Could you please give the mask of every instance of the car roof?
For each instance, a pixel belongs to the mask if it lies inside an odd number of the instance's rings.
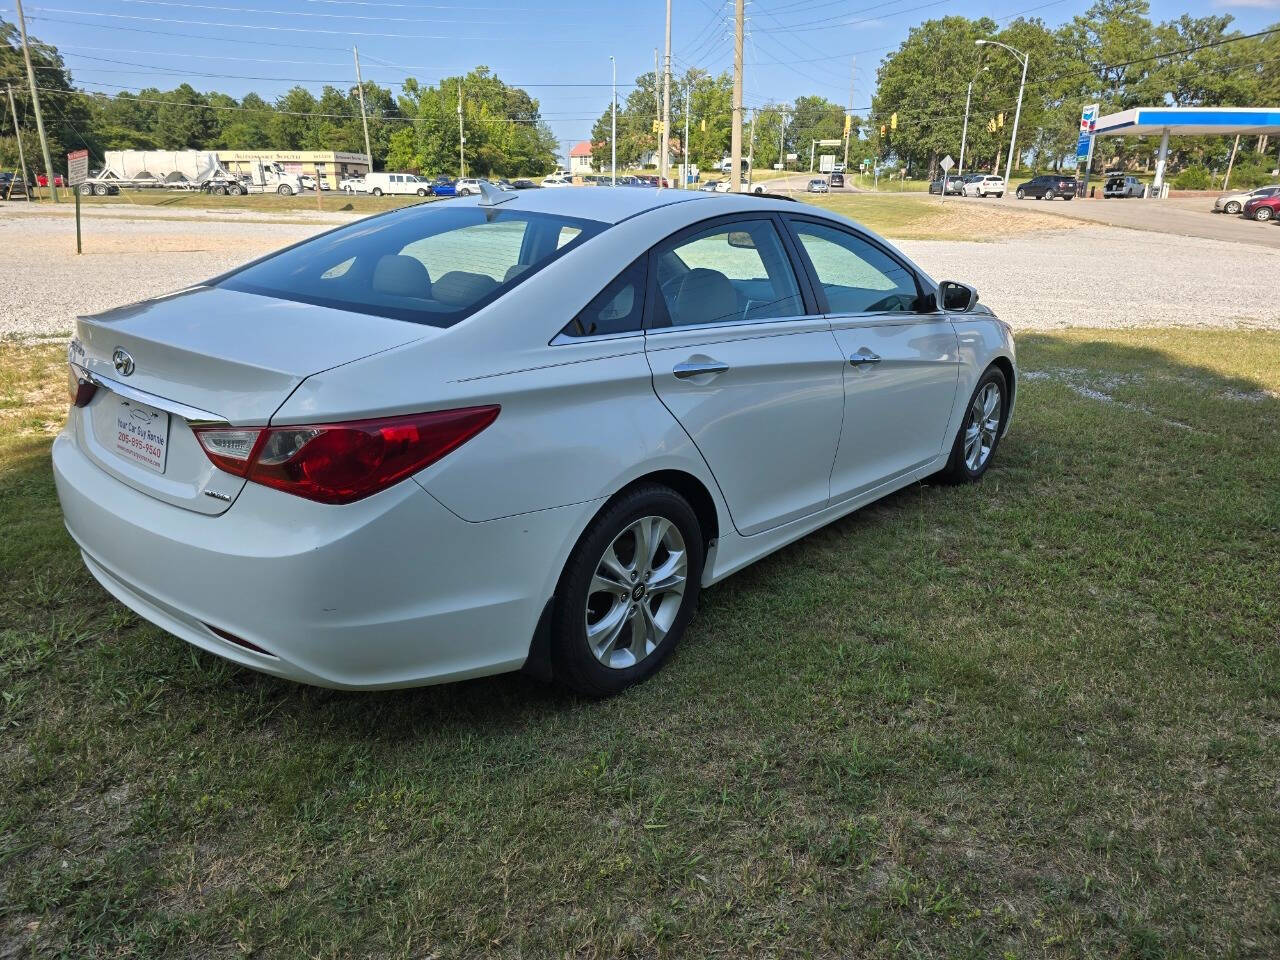
[[[616,223],[652,209],[675,203],[688,202],[714,202],[709,195],[693,190],[684,191],[668,189],[639,190],[602,187],[578,187],[570,189],[551,191],[533,191],[516,195],[504,194],[502,203],[496,205],[501,209],[553,214],[609,223]],[[461,205],[481,205],[481,197],[447,201]]]

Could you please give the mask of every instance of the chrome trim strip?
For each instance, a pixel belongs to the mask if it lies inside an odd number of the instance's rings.
[[[181,417],[193,425],[230,425],[226,418],[208,411],[142,391],[105,376],[91,371],[80,364],[73,362],[69,363],[85,380],[105,388],[118,395],[145,404]]]

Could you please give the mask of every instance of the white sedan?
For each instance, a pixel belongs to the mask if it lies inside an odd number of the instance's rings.
[[[79,320],[69,354],[71,416],[53,446],[53,469],[66,524],[93,576],[128,608],[200,648],[273,675],[336,688],[390,688],[524,669],[591,695],[608,695],[648,676],[668,657],[693,615],[700,590],[831,521],[927,476],[974,482],[987,470],[1012,414],[1017,374],[1011,333],[963,283],[938,283],[888,243],[844,217],[784,199],[681,191],[486,191],[482,197],[402,209],[335,230],[178,293]]]

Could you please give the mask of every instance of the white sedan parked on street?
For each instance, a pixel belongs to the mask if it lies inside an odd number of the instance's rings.
[[[1017,372],[1011,333],[963,283],[936,282],[884,240],[836,214],[780,198],[640,190],[488,192],[483,197],[397,210],[329,232],[172,295],[80,319],[70,349],[71,417],[53,445],[53,470],[66,524],[92,574],[124,605],[198,647],[272,675],[338,688],[389,688],[525,669],[591,695],[608,695],[648,676],[668,657],[694,613],[700,589],[857,508],[932,474],[954,482],[976,481],[986,471],[1013,412]]]

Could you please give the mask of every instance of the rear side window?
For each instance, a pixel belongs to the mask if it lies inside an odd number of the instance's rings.
[[[369,219],[308,241],[221,278],[216,284],[229,289],[442,327],[461,321],[555,259],[601,232],[606,225],[597,221],[483,207],[449,207],[442,205],[408,209]]]
[[[647,272],[645,268],[647,257],[641,256],[601,291],[562,331],[562,336],[583,337],[639,332],[642,327]]]

